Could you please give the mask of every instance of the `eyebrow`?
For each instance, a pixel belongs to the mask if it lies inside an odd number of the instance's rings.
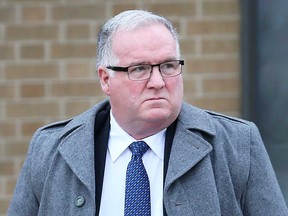
[[[127,66],[125,67],[128,67],[140,65],[150,65],[153,63],[147,62],[141,61],[143,62],[133,62]],[[177,60],[177,58],[173,57],[169,58],[167,58],[159,63],[157,64],[161,64],[166,62],[171,61]]]

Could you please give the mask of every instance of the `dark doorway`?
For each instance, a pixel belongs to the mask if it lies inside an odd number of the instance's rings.
[[[242,3],[242,18],[243,22],[242,29],[242,50],[243,96],[243,118],[251,120],[257,124],[261,133],[270,157],[287,204],[288,204],[288,117],[287,113],[288,109],[288,16],[287,10],[288,6],[288,0],[258,0],[254,1],[244,0]]]

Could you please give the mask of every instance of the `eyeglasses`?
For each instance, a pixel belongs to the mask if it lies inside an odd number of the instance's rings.
[[[182,72],[182,65],[184,65],[184,60],[172,60],[160,64],[156,64],[152,65],[148,64],[135,65],[127,67],[107,66],[107,68],[117,72],[127,72],[128,76],[130,80],[137,81],[148,80],[151,76],[153,68],[153,67],[157,66],[158,67],[160,72],[163,77],[173,77],[181,74]]]

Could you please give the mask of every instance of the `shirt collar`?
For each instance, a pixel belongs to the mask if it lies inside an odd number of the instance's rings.
[[[118,123],[116,121],[111,111],[110,112],[110,123],[111,127],[108,148],[111,158],[113,162],[127,149],[132,142],[137,141],[120,127]],[[162,160],[164,160],[164,151],[165,141],[166,129],[163,129],[163,130],[153,135],[143,139],[147,144],[153,152],[156,155]]]

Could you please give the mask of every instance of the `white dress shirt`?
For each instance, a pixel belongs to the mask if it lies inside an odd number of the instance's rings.
[[[128,147],[132,142],[137,141],[122,129],[115,120],[111,111],[110,113],[110,122],[111,126],[107,152],[101,200],[99,215],[102,216],[119,216],[124,215],[125,193],[126,170],[132,154]],[[151,148],[143,155],[142,159],[150,181],[151,205],[151,216],[163,216],[163,178],[164,156],[165,134],[167,129],[165,129],[160,132],[152,136],[143,139],[148,145]]]

